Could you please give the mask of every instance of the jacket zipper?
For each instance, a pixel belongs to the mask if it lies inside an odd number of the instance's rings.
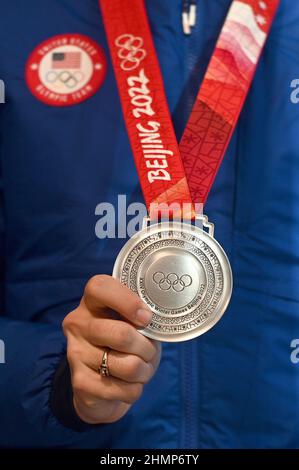
[[[198,435],[198,408],[199,396],[198,389],[199,391],[198,375],[198,356],[197,339],[195,339],[182,344],[182,392],[183,405],[182,428],[182,448],[187,449],[194,449],[199,448]]]
[[[195,339],[182,344],[181,356],[182,382],[182,388],[183,410],[182,423],[181,440],[182,448],[193,449],[199,448],[200,444],[198,439],[199,401],[199,374],[198,345],[199,339]],[[187,60],[188,76],[190,77],[198,60],[199,50],[199,29],[198,20],[192,28],[192,34],[185,37],[186,44]],[[198,82],[196,82],[196,73],[192,84],[186,105],[187,120],[193,106],[195,97],[194,94],[198,87]],[[198,15],[200,15],[200,4],[197,8]],[[198,5],[201,2],[197,0]]]
[[[197,0],[182,0],[182,25],[184,34],[188,35],[191,34],[191,29],[195,26],[196,22],[196,20]]]

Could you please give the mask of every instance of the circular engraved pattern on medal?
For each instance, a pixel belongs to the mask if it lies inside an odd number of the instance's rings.
[[[152,322],[146,329],[169,335],[190,331],[210,320],[221,299],[223,290],[223,274],[219,259],[211,247],[195,234],[172,230],[152,234],[138,242],[127,256],[124,263],[121,275],[121,282],[127,285],[135,292],[150,306],[154,313]]]

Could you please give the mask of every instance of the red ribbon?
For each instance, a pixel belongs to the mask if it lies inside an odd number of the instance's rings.
[[[158,203],[162,216],[161,205],[167,204],[166,212],[172,204],[172,216],[180,217],[184,208],[183,217],[194,216],[193,202],[205,203],[235,127],[251,84],[262,49],[264,45],[280,0],[234,0],[229,11],[185,130],[179,147],[174,131],[166,99],[163,82],[143,0],[99,0],[121,101],[122,108],[130,141],[144,196],[149,212]]]

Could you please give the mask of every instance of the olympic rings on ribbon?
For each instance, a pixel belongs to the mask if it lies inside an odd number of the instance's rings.
[[[176,273],[170,273],[166,275],[162,272],[158,272],[154,273],[153,277],[153,281],[158,285],[161,290],[166,291],[172,289],[176,292],[181,292],[192,284],[192,280],[191,276],[187,274],[183,274],[180,278]]]
[[[123,59],[120,65],[123,70],[128,71],[132,70],[138,67],[140,63],[146,56],[146,50],[142,49],[143,43],[143,39],[140,37],[136,37],[131,34],[124,34],[115,39],[115,45],[121,49],[118,52],[118,58]]]

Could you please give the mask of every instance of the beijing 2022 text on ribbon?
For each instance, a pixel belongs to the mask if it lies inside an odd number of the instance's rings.
[[[214,227],[203,214],[194,214],[195,203],[205,203],[235,128],[251,84],[264,45],[280,0],[233,0],[222,29],[179,145],[176,139],[165,95],[163,82],[143,0],[99,0],[121,101],[123,113],[144,197],[151,217],[154,213],[153,207],[172,207],[172,223],[160,222],[149,226],[145,223],[144,228],[130,239],[121,250],[114,265],[113,275],[137,294],[153,311],[152,322],[141,332],[148,337],[163,341],[184,341],[203,334],[216,324],[227,308],[232,293],[232,272],[226,254],[214,237]],[[181,217],[194,219],[195,215],[203,221],[203,229],[188,223],[181,223]]]

